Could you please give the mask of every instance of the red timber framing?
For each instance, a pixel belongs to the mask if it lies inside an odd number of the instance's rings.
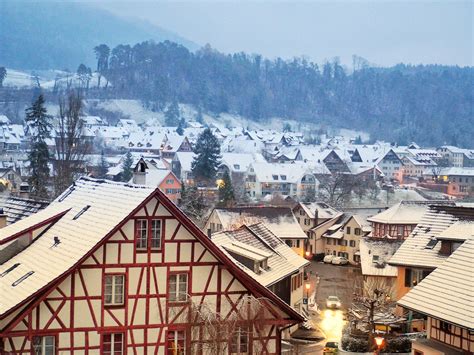
[[[18,354],[30,354],[33,336],[54,335],[56,339],[56,348],[58,353],[99,354],[103,352],[103,334],[123,333],[124,354],[167,354],[168,331],[178,329],[185,329],[187,348],[202,340],[200,330],[198,338],[191,336],[192,329],[203,328],[197,318],[191,316],[191,305],[211,305],[223,320],[230,319],[246,296],[251,294],[260,301],[265,311],[256,319],[252,319],[253,329],[250,346],[264,354],[276,354],[280,353],[281,329],[302,321],[300,315],[263,286],[259,284],[229,260],[212,241],[157,189],[123,221],[109,233],[70,270],[5,315],[0,321],[0,342],[4,347],[3,351]],[[161,223],[161,248],[136,252],[136,228],[135,223],[137,219],[159,219]],[[104,282],[106,275],[124,275],[124,302],[120,305],[104,305]],[[188,302],[169,302],[169,285],[170,275],[187,274]],[[249,321],[238,318],[238,322],[244,323]]]

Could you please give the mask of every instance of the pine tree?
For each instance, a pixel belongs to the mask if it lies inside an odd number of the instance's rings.
[[[184,132],[184,128],[186,127],[186,123],[184,118],[181,118],[180,120],[177,128],[176,131],[178,135],[183,136]]]
[[[122,181],[124,182],[128,182],[133,176],[133,157],[130,151],[128,151],[122,164]]]
[[[102,151],[97,171],[97,177],[100,178],[105,178],[107,174],[109,166],[105,156],[104,151]]]
[[[220,144],[209,128],[206,128],[198,137],[194,152],[197,154],[192,163],[192,170],[194,177],[197,181],[205,181],[209,182],[215,179],[218,168],[220,164]]]
[[[179,122],[180,115],[179,108],[178,104],[176,100],[173,100],[172,102],[167,108],[165,112],[165,125],[170,127],[174,127],[178,126]]]
[[[44,98],[42,94],[40,94],[37,99],[25,112],[26,116],[25,120],[32,130],[30,151],[28,157],[30,164],[30,176],[28,180],[31,188],[32,195],[41,199],[47,199],[48,195],[47,184],[50,177],[50,170],[48,164],[50,157],[47,144],[44,140],[50,137],[50,131],[52,126],[50,121],[52,117],[47,114],[47,110],[44,106]]]
[[[0,87],[3,87],[3,83],[7,75],[7,71],[5,67],[0,67]]]
[[[219,198],[220,204],[224,207],[228,207],[232,205],[235,201],[235,197],[233,188],[231,180],[228,172],[226,170],[219,185]]]

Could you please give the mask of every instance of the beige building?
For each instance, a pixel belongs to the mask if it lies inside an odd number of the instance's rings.
[[[280,354],[282,330],[303,321],[300,314],[239,267],[218,247],[159,190],[141,186],[87,178],[81,178],[42,211],[0,229],[0,353],[31,354],[146,354],[177,355],[214,353],[216,347],[227,353],[251,354],[255,353]]]
[[[344,214],[339,223],[332,224],[322,236],[324,241],[325,255],[333,255],[347,258],[350,263],[356,265],[360,263],[360,254],[359,243],[362,237],[370,233],[370,226],[367,225],[365,220],[361,216]]]

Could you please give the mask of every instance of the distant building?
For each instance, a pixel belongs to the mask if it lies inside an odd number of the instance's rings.
[[[386,179],[390,181],[395,180],[401,183],[403,180],[403,163],[399,156],[395,152],[392,148],[385,155],[378,163],[379,168],[381,169]]]
[[[264,223],[267,228],[275,235],[282,240],[295,251],[299,256],[305,256],[305,248],[308,237],[301,228],[290,207],[279,207],[263,206],[261,207],[245,207],[223,208],[214,208],[205,225],[204,230],[210,233],[233,230],[239,228],[243,225],[248,225],[258,223]]]

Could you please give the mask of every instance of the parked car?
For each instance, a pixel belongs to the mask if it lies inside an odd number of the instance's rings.
[[[332,264],[337,265],[347,265],[349,262],[347,258],[343,257],[334,257],[331,261]]]
[[[334,255],[326,255],[323,260],[324,263],[326,263],[330,264],[335,257]]]
[[[337,354],[338,352],[338,343],[336,342],[327,342],[323,350],[323,354]]]
[[[341,307],[341,303],[340,299],[336,296],[329,296],[326,300],[326,306],[327,308],[338,309]]]

